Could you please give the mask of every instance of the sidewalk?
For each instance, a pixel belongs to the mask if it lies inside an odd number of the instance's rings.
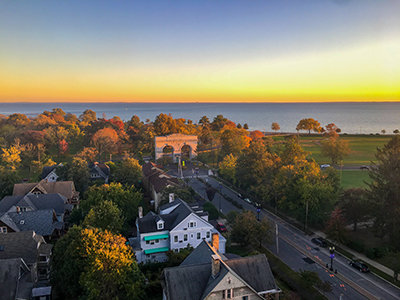
[[[359,259],[381,271],[385,273],[393,278],[394,272],[394,271],[387,267],[373,260],[372,260],[363,254],[355,251],[343,245],[340,245],[341,249],[342,248],[353,255],[355,259]],[[326,236],[323,232],[319,231],[315,231],[314,233],[319,236],[325,239],[326,239]]]

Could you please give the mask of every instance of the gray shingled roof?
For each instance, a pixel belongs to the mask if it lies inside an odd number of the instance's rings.
[[[45,243],[43,236],[39,235],[32,231],[27,231],[23,232],[16,232],[4,234],[0,234],[0,243],[3,247],[3,251],[0,251],[0,259],[4,259],[21,258],[29,265],[30,265],[38,261],[38,248],[39,244]]]
[[[0,259],[0,279],[1,277],[0,291],[1,299],[16,299],[17,297],[23,295],[16,295],[16,291],[18,290],[18,287],[21,283],[21,281],[27,281],[30,276],[29,269],[21,258],[17,258],[13,259]],[[24,272],[20,272],[21,268]],[[32,282],[29,286],[33,286]],[[19,278],[21,274],[22,278]],[[25,272],[25,276],[23,275]]]
[[[41,175],[41,179],[43,179],[58,166],[57,164],[52,166],[47,166],[43,167]]]
[[[142,233],[154,232],[161,231],[170,230],[174,227],[172,226],[175,222],[175,220],[178,215],[175,213],[164,215],[162,215],[162,219],[164,220],[164,228],[162,229],[158,229],[156,223],[159,216],[152,212],[147,213],[143,218],[139,218],[138,221],[139,232]]]
[[[230,260],[227,260],[225,256],[221,255],[220,272],[214,277],[211,276],[211,255],[215,254],[215,250],[204,240],[184,261],[179,267],[165,269],[161,277],[161,281],[164,291],[167,295],[169,300],[203,299],[209,295],[220,281],[229,273],[241,280],[250,288],[258,293],[270,290],[279,290],[276,284],[267,259],[265,254]]]
[[[29,194],[24,196],[7,196],[3,198],[0,202],[0,212],[6,212],[13,206],[25,207],[27,206],[31,207],[36,210],[40,210],[53,209],[56,213],[57,216],[64,214],[65,210],[71,210],[71,205],[67,204],[67,198],[59,194],[39,194],[37,195]]]
[[[54,210],[38,210],[36,211],[25,211],[18,213],[8,213],[10,217],[19,229],[21,231],[26,231],[33,230],[38,234],[44,236],[50,236],[55,229],[61,229],[63,226],[63,222],[58,222]]]

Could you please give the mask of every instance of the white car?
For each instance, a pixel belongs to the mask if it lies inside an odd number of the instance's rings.
[[[327,168],[331,166],[328,164],[324,164],[320,166],[322,167],[320,168]]]
[[[244,198],[243,200],[248,203],[251,204],[252,204],[251,200],[248,198]]]

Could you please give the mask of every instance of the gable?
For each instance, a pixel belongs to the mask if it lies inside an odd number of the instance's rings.
[[[212,229],[213,227],[212,225],[194,213],[191,213],[173,228],[172,227],[171,232],[177,231],[181,231],[186,230],[203,228],[206,229]],[[190,227],[190,225],[191,221],[196,223],[196,225],[192,227]]]

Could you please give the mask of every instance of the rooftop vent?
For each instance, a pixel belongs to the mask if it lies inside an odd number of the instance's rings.
[[[24,220],[20,220],[20,224],[23,225],[24,224]]]

